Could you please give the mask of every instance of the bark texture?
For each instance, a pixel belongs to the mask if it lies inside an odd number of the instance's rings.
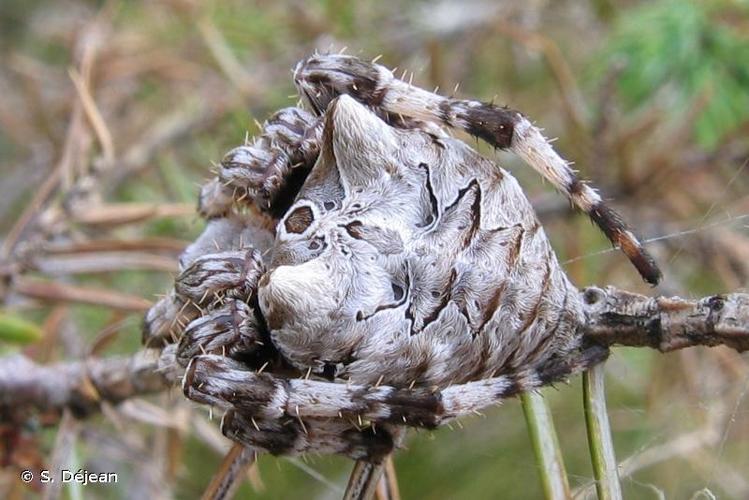
[[[749,294],[737,293],[710,296],[697,300],[690,300],[677,297],[649,297],[609,287],[604,288],[591,287],[582,290],[585,315],[585,335],[588,340],[596,344],[650,347],[665,352],[698,345],[709,346],[725,345],[741,352],[749,350]]]

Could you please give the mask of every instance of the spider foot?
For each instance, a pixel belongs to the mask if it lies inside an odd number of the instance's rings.
[[[187,326],[204,314],[211,313],[213,302],[222,308],[225,298],[239,297],[249,301],[254,300],[258,280],[264,269],[260,253],[270,248],[274,235],[262,224],[258,224],[252,216],[233,214],[229,216],[210,220],[202,234],[180,255],[179,264],[181,271],[174,289],[154,304],[145,315],[142,331],[142,341],[146,346],[153,347],[178,341]],[[206,340],[202,329],[194,328],[190,331],[202,341]],[[240,351],[245,344],[240,334],[235,340],[240,341]],[[240,320],[238,324],[239,332],[243,331]],[[237,306],[241,318],[242,306]],[[217,345],[215,338],[210,345]]]
[[[262,134],[251,143],[235,148],[227,153],[222,161],[218,181],[213,181],[205,186],[201,194],[201,200],[205,198],[203,213],[208,214],[212,212],[212,207],[226,204],[228,199],[243,202],[252,201],[262,210],[276,217],[283,215],[292,203],[318,156],[321,127],[319,119],[298,108],[285,108],[269,118],[264,125]]]
[[[202,354],[218,354],[235,359],[246,359],[254,354],[265,345],[263,339],[261,323],[258,318],[259,313],[240,299],[228,299],[224,304],[210,311],[189,323],[181,336],[177,352],[177,360],[182,366],[186,366],[193,357]]]
[[[201,313],[195,306],[180,299],[173,290],[153,305],[146,313],[142,327],[142,343],[148,347],[155,347],[174,342],[186,325]]]
[[[225,296],[239,298],[249,302],[256,294],[258,280],[265,270],[261,255],[257,250],[250,248],[242,250],[233,250],[204,255],[195,259],[175,280],[175,293],[182,300],[203,307],[223,302]]]

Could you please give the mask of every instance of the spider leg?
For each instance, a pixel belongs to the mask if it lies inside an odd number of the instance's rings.
[[[235,190],[232,186],[222,183],[220,177],[215,177],[201,186],[198,201],[198,213],[204,218],[209,220],[224,217],[230,214],[235,201],[234,196]]]
[[[172,289],[170,292],[155,303],[146,313],[142,327],[142,343],[147,347],[155,347],[170,343],[177,339],[185,325],[194,319],[200,314],[198,309],[192,304],[182,301]]]
[[[209,311],[204,315],[190,322],[181,335],[177,352],[177,360],[181,366],[186,366],[192,358],[198,355],[208,353],[218,354],[235,359],[247,360],[257,353],[267,342],[259,316],[259,312],[240,299],[230,298],[223,304]]]
[[[201,377],[209,376],[212,381],[209,390],[213,391],[215,385],[229,386],[233,381],[239,382],[238,372],[249,373],[246,365],[223,356],[209,354],[200,356],[194,359],[211,360],[208,364],[191,362],[183,379],[183,389],[194,401],[215,406],[226,411],[221,423],[221,430],[228,438],[254,448],[276,455],[297,455],[307,453],[340,454],[356,460],[379,462],[393,451],[398,430],[391,424],[373,425],[360,419],[342,419],[337,416],[318,418],[295,413],[296,408],[288,414],[271,409],[273,402],[264,410],[258,402],[262,394],[268,394],[268,381],[283,383],[283,379],[264,373],[258,374],[258,379],[245,379],[241,381],[242,390],[236,394],[226,393],[226,398],[243,399],[244,403],[229,405],[226,400],[208,396],[202,392],[194,392],[188,388],[200,383],[195,378],[197,369]],[[256,396],[247,397],[248,393]]]
[[[198,256],[175,280],[175,291],[178,297],[184,301],[204,307],[217,302],[222,302],[224,295],[228,294],[248,301],[256,294],[257,284],[265,269],[260,252],[250,247],[240,250],[232,250]]]
[[[298,455],[308,453],[339,454],[355,460],[362,460],[368,462],[380,462],[395,449],[393,427],[388,425],[374,426],[368,425],[358,426],[354,423],[336,419],[297,418],[288,416],[269,420],[254,417],[231,408],[224,415],[221,422],[221,429],[225,436],[243,444],[276,455]]]
[[[181,272],[177,278],[174,289],[154,304],[146,313],[142,329],[142,342],[151,348],[178,340],[187,325],[201,316],[209,305],[227,292],[235,296],[245,294],[244,298],[250,301],[254,297],[258,279],[264,270],[260,252],[252,247],[264,250],[270,247],[273,236],[265,227],[255,225],[252,217],[233,215],[229,217],[210,220],[202,234],[183,252],[179,259]]]
[[[193,358],[187,368],[183,382],[183,391],[188,398],[195,401],[237,411],[258,418],[276,420],[284,417],[309,418],[337,418],[343,420],[433,428],[451,419],[476,412],[502,400],[564,379],[604,360],[608,354],[608,348],[593,345],[579,350],[563,359],[549,360],[538,366],[486,379],[435,390],[424,388],[399,388],[388,386],[363,386],[299,379],[282,379],[271,374],[248,371],[242,364],[217,356],[206,355]]]
[[[588,215],[614,245],[621,249],[646,281],[655,286],[662,275],[655,262],[617,212],[608,207],[595,189],[579,178],[569,164],[551,146],[540,131],[521,113],[511,109],[477,101],[449,98],[422,89],[398,79],[385,67],[348,56],[338,55],[318,55],[301,61],[295,69],[294,78],[301,95],[313,109],[320,113],[337,95],[348,94],[364,104],[392,116],[403,116],[456,128],[483,139],[496,148],[511,150],[549,181],[577,207]]]
[[[228,152],[222,160],[218,178],[205,185],[201,192],[199,210],[205,216],[224,213],[228,205],[233,201],[247,202],[252,201],[262,210],[277,218],[283,215],[292,203],[318,156],[321,127],[321,120],[299,108],[285,108],[272,115],[264,124],[263,133],[252,142],[235,148]]]

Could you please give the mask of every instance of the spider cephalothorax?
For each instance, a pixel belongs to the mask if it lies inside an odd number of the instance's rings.
[[[448,134],[441,127],[456,127],[517,153],[592,217],[614,243],[619,244],[647,281],[656,282],[660,273],[631,232],[590,186],[580,181],[523,115],[508,108],[441,97],[396,79],[385,67],[344,56],[315,56],[298,64],[294,80],[311,113],[295,108],[283,109],[267,121],[261,137],[226,154],[218,176],[201,191],[200,212],[210,220],[204,234],[184,253],[174,290],[148,313],[144,334],[147,343],[178,341],[175,358],[187,368],[183,384],[187,397],[226,409],[223,432],[242,443],[276,453],[313,451],[343,453],[357,459],[378,460],[392,448],[397,425],[431,426],[521,392],[559,380],[606,358],[607,348],[583,343],[581,297],[564,274],[530,205],[514,177]]]

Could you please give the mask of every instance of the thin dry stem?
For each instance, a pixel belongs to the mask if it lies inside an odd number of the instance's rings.
[[[128,311],[141,312],[147,311],[152,304],[149,300],[136,296],[104,289],[91,288],[50,281],[24,277],[19,277],[14,280],[14,292],[27,297],[45,301],[56,302],[82,303],[96,305]]]
[[[224,458],[222,462],[202,496],[200,500],[220,500],[231,498],[241,482],[241,479],[246,477],[245,473],[248,469],[256,460],[256,452],[252,449],[240,444],[234,444]]]
[[[90,86],[90,82],[86,81],[82,75],[74,69],[70,69],[69,72],[70,77],[73,82],[81,102],[87,118],[97,137],[102,149],[103,155],[107,165],[111,165],[114,161],[115,155],[114,145],[112,135],[101,114],[91,93]]]

